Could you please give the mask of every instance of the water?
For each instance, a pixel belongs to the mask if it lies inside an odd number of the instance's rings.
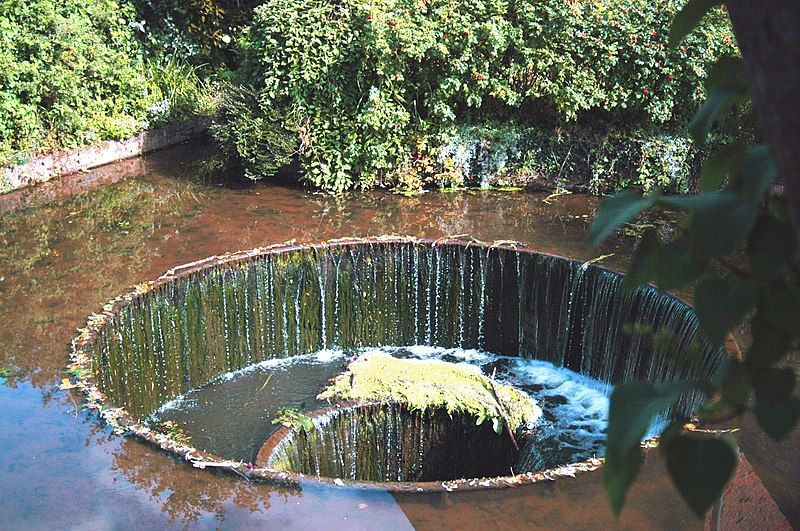
[[[198,470],[141,442],[112,433],[88,413],[75,410],[81,396],[57,390],[67,361],[67,346],[88,313],[136,283],[155,278],[173,266],[217,254],[295,239],[315,242],[345,236],[400,234],[433,238],[464,233],[485,241],[506,239],[522,241],[539,250],[586,261],[600,254],[615,254],[603,263],[622,268],[632,242],[618,239],[595,251],[586,248],[586,232],[598,202],[578,194],[547,200],[547,193],[432,193],[410,198],[379,191],[336,197],[313,193],[280,180],[224,185],[215,177],[198,179],[205,172],[194,161],[209,151],[197,143],[128,161],[0,198],[0,347],[0,367],[13,371],[0,385],[2,447],[0,453],[0,511],[8,528],[249,527],[339,527],[360,528],[417,526],[486,527],[621,527],[636,528],[701,527],[673,489],[657,456],[648,459],[619,521],[608,510],[599,474],[586,474],[564,481],[494,492],[407,496],[305,485],[301,491],[242,481],[238,477]],[[781,446],[759,440],[744,448],[751,460],[760,456],[759,473],[770,470],[768,488],[791,501],[799,488],[795,482],[800,444],[792,437]],[[478,283],[482,270],[472,269],[464,283]],[[340,342],[329,322],[328,341]],[[274,322],[268,321],[264,333],[273,334]],[[325,292],[336,292],[339,286],[328,284]]]

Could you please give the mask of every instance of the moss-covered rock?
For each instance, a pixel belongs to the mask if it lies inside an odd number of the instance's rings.
[[[443,408],[451,414],[460,413],[474,416],[479,424],[491,419],[495,431],[499,433],[507,420],[511,431],[531,425],[541,416],[541,410],[534,400],[521,391],[511,386],[498,384],[482,374],[477,367],[444,362],[439,360],[412,360],[395,358],[386,354],[374,352],[362,355],[349,365],[347,370],[336,378],[317,398],[331,401],[360,403],[371,402],[389,403],[394,402],[407,404],[410,411]]]

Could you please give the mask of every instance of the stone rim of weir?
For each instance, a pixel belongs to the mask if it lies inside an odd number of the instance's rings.
[[[520,242],[507,241],[483,242],[468,237],[458,236],[435,239],[392,235],[360,238],[344,238],[315,243],[299,243],[295,240],[247,250],[217,255],[171,268],[156,280],[145,282],[106,303],[99,312],[89,315],[86,325],[72,341],[68,371],[71,376],[72,386],[83,393],[85,406],[93,411],[117,433],[134,436],[167,452],[184,459],[195,467],[226,470],[250,478],[262,479],[275,484],[296,488],[309,481],[387,491],[411,492],[455,491],[510,487],[553,480],[558,477],[573,477],[577,474],[597,470],[602,464],[602,459],[590,459],[536,472],[492,478],[479,478],[426,482],[384,482],[349,480],[312,476],[257,467],[252,464],[230,460],[206,451],[199,450],[175,437],[148,427],[123,408],[115,406],[100,388],[94,372],[93,349],[104,328],[118,317],[121,310],[132,305],[144,295],[164,287],[178,280],[215,268],[230,268],[253,261],[263,256],[306,250],[316,250],[350,246],[396,244],[422,245],[433,249],[439,246],[479,247],[488,253],[494,250],[547,257],[579,267],[596,269],[620,276],[621,272],[604,266],[586,263],[549,253],[544,253]],[[726,357],[741,356],[736,340],[729,336],[719,358],[724,363]],[[657,446],[658,436],[642,442],[642,448],[647,449]],[[684,305],[689,313],[694,311],[683,301],[673,295],[661,293],[666,297]],[[652,286],[645,287],[657,291]]]

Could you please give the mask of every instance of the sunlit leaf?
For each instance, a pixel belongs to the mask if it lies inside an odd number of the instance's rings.
[[[604,482],[614,513],[620,513],[628,489],[638,473],[641,462],[639,446],[654,418],[660,413],[664,412],[684,395],[699,390],[706,390],[706,386],[697,382],[681,381],[657,383],[645,381],[630,381],[617,385],[611,395],[607,437],[606,460],[604,471]]]
[[[709,278],[696,285],[694,296],[695,310],[700,320],[700,326],[711,342],[721,345],[724,341],[727,333],[743,320],[755,307],[758,301],[758,291],[753,283],[729,276],[724,278]]]
[[[624,190],[604,200],[600,210],[589,231],[589,239],[592,246],[596,246],[600,244],[618,228],[631,221],[643,211],[654,203],[655,199],[653,195],[644,196],[632,190]]]
[[[737,463],[737,457],[733,440],[729,438],[713,438],[691,435],[681,435],[660,446],[666,458],[668,470],[678,490],[698,517],[702,517],[715,501],[719,499],[725,486],[735,470]]]
[[[800,398],[794,397],[785,400],[767,401],[763,401],[759,400],[754,409],[755,414],[759,424],[770,437],[777,441],[781,441],[791,433],[800,418]]]
[[[686,4],[674,17],[669,33],[668,47],[674,48],[695,28],[697,27],[702,19],[714,6],[723,3],[719,0],[689,0]]]

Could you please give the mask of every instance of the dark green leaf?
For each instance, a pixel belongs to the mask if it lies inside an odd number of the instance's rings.
[[[752,384],[758,401],[784,400],[791,397],[795,387],[796,381],[795,371],[789,368],[757,367],[752,370]]]
[[[621,288],[625,291],[629,291],[649,281],[654,276],[654,268],[658,262],[658,251],[660,247],[660,243],[655,229],[651,227],[645,230],[638,244],[630,265],[629,269],[623,281]]]
[[[701,282],[695,289],[695,309],[700,321],[700,326],[711,342],[720,345],[724,342],[727,333],[743,320],[745,316],[754,309],[758,301],[758,291],[753,283],[729,276],[724,278],[709,278]]]
[[[624,505],[627,492],[639,472],[643,459],[641,447],[637,445],[621,456],[612,460],[606,459],[603,469],[603,479],[605,488],[614,513],[618,515],[621,511]]]
[[[723,3],[719,0],[689,0],[686,4],[676,15],[670,28],[668,44],[670,48],[675,48],[678,44],[684,38],[699,24],[701,20],[714,6]]]
[[[720,199],[712,206],[696,213],[692,218],[690,235],[692,252],[696,259],[703,260],[724,255],[738,248],[746,239],[755,223],[758,213],[758,204],[751,202],[745,202],[731,192],[719,192]]]
[[[662,196],[658,198],[657,203],[660,206],[665,206],[672,207],[691,212],[695,212],[711,208],[718,206],[721,202],[726,201],[729,196],[726,193],[714,192],[706,192],[698,194],[675,196]]]
[[[787,267],[796,251],[796,243],[794,233],[790,225],[768,214],[761,214],[758,219],[748,239],[748,257],[751,269],[756,275],[770,276]]]
[[[700,175],[701,189],[706,192],[718,190],[728,179],[734,168],[738,166],[744,153],[744,148],[742,144],[737,142],[721,147],[707,158],[703,164]]]
[[[674,438],[661,448],[666,457],[668,470],[678,490],[698,517],[702,517],[715,501],[719,499],[737,464],[737,456],[735,450],[735,443],[730,438],[710,438],[691,435],[684,435]]]
[[[616,230],[626,223],[630,222],[644,210],[653,204],[656,196],[643,196],[631,190],[624,190],[603,201],[601,208],[589,231],[589,239],[592,246],[597,246]]]
[[[641,461],[639,446],[653,420],[658,414],[666,411],[685,394],[707,389],[706,385],[696,382],[681,381],[658,383],[643,381],[631,381],[617,385],[612,393],[610,402],[606,460],[604,471],[604,481],[613,509],[617,514],[621,510],[627,490],[637,475]]]
[[[775,327],[791,337],[796,337],[800,329],[800,289],[782,282],[775,284],[768,284],[761,292],[761,297],[759,308],[761,315]]]
[[[777,178],[778,172],[773,159],[766,145],[760,145],[746,150],[734,171],[731,183],[731,189],[739,194],[746,200],[760,201],[770,186]]]
[[[723,380],[721,390],[724,398],[734,404],[744,406],[748,404],[750,397],[750,389],[751,385],[749,372],[741,362],[733,361],[730,366]]]
[[[735,105],[745,100],[746,96],[739,88],[733,87],[723,87],[709,92],[705,101],[694,115],[689,125],[689,131],[693,140],[698,144],[703,144],[711,128],[719,116],[724,114]]]
[[[755,414],[759,424],[770,437],[777,441],[781,441],[792,432],[800,417],[800,399],[796,397],[784,400],[768,401],[759,401],[754,409]]]
[[[703,272],[705,268],[705,262],[695,259],[689,238],[681,237],[662,245],[658,252],[657,263],[655,267],[655,279],[659,288],[667,291],[680,288],[696,280]]]
[[[744,62],[740,56],[726,55],[721,55],[710,68],[705,84],[707,92],[728,87],[735,88],[744,93],[748,89],[746,72]]]
[[[702,144],[705,140],[716,119],[737,104],[742,103],[748,100],[749,94],[743,60],[739,57],[727,55],[720,57],[710,69],[706,82],[706,100],[696,113],[689,125],[689,131],[692,137],[698,144]]]
[[[747,360],[752,364],[758,366],[768,366],[778,361],[788,352],[791,342],[791,338],[789,334],[779,329],[764,316],[763,312],[760,309],[751,320],[750,329],[751,330],[752,342],[747,354]]]

